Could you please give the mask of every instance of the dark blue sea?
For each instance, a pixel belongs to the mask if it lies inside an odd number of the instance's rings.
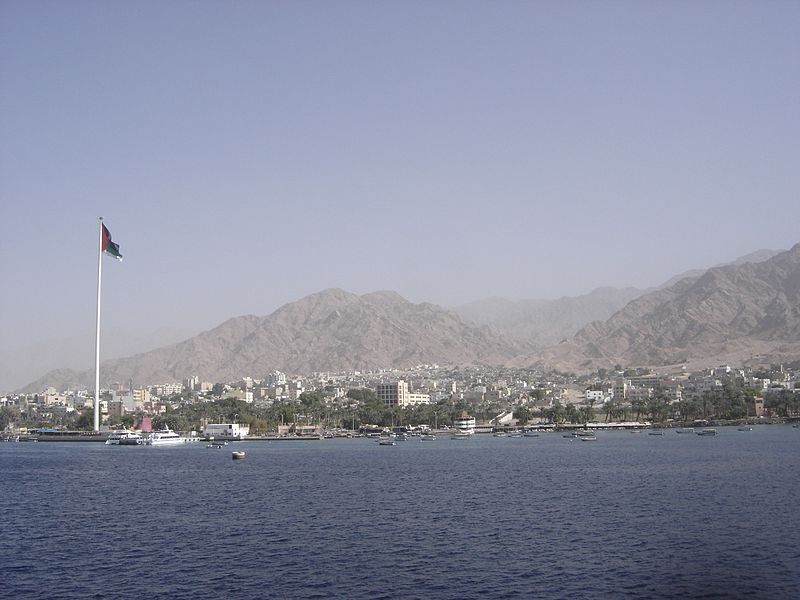
[[[800,430],[785,426],[761,426],[748,433],[721,427],[717,436],[605,432],[589,443],[552,433],[535,438],[413,439],[387,448],[367,439],[236,443],[218,451],[199,443],[176,447],[123,447],[89,443],[0,443],[0,598],[345,598],[349,599],[608,598],[800,598]],[[246,460],[232,461],[232,449],[246,450]]]

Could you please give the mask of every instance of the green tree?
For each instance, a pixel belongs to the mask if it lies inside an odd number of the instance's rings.
[[[517,421],[519,425],[526,426],[530,418],[530,411],[528,407],[524,405],[520,405],[513,411],[513,416]]]
[[[359,402],[367,403],[372,402],[377,402],[378,400],[376,393],[374,390],[366,388],[359,388],[357,389],[351,389],[346,393],[346,397],[355,400]]]
[[[18,411],[11,407],[2,407],[0,410],[0,430],[5,430],[10,424],[15,423],[19,420],[20,416]]]

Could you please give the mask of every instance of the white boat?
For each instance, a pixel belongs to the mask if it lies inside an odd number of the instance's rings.
[[[715,436],[717,433],[716,429],[710,428],[705,428],[698,432],[697,431],[697,435],[704,436]]]
[[[121,439],[128,434],[128,430],[116,430],[111,432],[105,442],[105,445],[118,445]]]
[[[145,442],[146,445],[154,446],[169,445],[175,445],[184,443],[186,440],[174,431],[167,429],[159,431],[152,432]]]
[[[493,434],[493,437],[505,437],[508,435],[504,432],[497,432]]]
[[[523,434],[525,438],[532,438],[539,437],[539,433],[531,432],[526,432]]]
[[[391,438],[385,438],[378,441],[379,445],[386,446],[395,446],[396,444],[395,440]]]
[[[119,439],[119,445],[133,446],[134,445],[138,446],[144,444],[144,438],[137,432],[126,432],[126,434]]]
[[[235,460],[240,460],[245,458],[245,452],[243,451],[233,451],[232,454],[232,459]]]
[[[427,435],[422,435],[420,438],[421,441],[434,441],[437,439],[435,435],[431,434],[425,434]]]

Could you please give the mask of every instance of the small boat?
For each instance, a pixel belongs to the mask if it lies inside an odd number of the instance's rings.
[[[232,459],[235,460],[240,460],[245,458],[245,452],[243,451],[233,451],[232,454]]]
[[[539,437],[539,433],[531,432],[526,432],[522,435],[526,438],[534,438]]]
[[[581,441],[596,441],[597,439],[596,435],[592,434],[590,435],[584,435],[578,436]]]
[[[675,430],[676,434],[687,434],[694,433],[694,429],[692,428],[680,428]]]
[[[524,436],[520,433],[513,433],[508,435],[509,438],[521,438]]]
[[[739,431],[751,431],[754,429],[751,427],[747,426],[737,427],[738,432]]]
[[[395,446],[397,442],[393,439],[389,438],[387,439],[382,439],[377,443],[382,446]]]
[[[651,431],[647,433],[649,434],[647,435],[656,436],[663,436],[663,431]]]
[[[435,435],[431,434],[427,434],[429,435],[422,435],[420,438],[421,441],[434,441],[437,439]]]
[[[710,428],[705,428],[698,432],[697,431],[697,435],[702,436],[713,436],[717,435],[717,433],[716,429]]]
[[[497,432],[493,434],[493,437],[505,437],[508,435],[504,432]]]

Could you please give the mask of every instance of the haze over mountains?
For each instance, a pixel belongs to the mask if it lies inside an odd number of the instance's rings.
[[[663,284],[654,288],[642,289],[631,287],[622,288],[604,287],[596,289],[588,294],[575,297],[564,297],[553,300],[534,299],[515,301],[494,297],[458,306],[453,308],[463,319],[479,324],[489,325],[508,336],[532,342],[542,346],[554,344],[571,337],[590,322],[606,320],[632,300],[651,292],[671,286],[684,279],[698,277],[707,271],[696,269],[676,275]],[[716,267],[762,262],[780,253],[780,250],[760,250]]]
[[[127,358],[105,361],[101,369],[101,384],[132,381],[137,385],[176,381],[195,374],[208,381],[231,381],[246,375],[260,377],[274,368],[294,374],[411,366],[416,364],[541,366],[583,370],[616,364],[661,365],[699,360],[745,359],[755,354],[780,359],[800,356],[800,244],[760,262],[741,262],[686,276],[670,286],[649,291],[603,288],[581,297],[546,301],[486,301],[452,311],[429,303],[413,304],[394,292],[377,292],[360,296],[336,289],[325,290],[284,306],[264,318],[251,315],[232,318],[215,328],[181,342]],[[46,386],[91,385],[92,371],[57,370],[26,386],[25,391],[37,391]],[[570,339],[545,347],[541,345],[566,337]],[[510,309],[502,313],[493,306]]]

